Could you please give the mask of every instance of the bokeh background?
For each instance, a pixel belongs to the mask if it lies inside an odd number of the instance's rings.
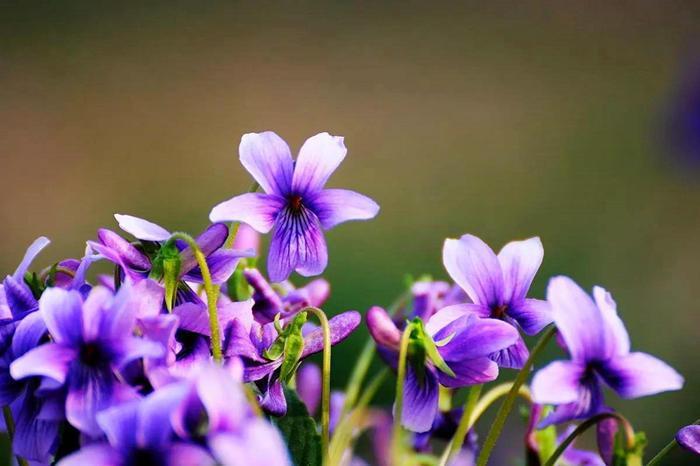
[[[700,416],[700,304],[700,163],[672,152],[667,128],[687,99],[681,88],[694,60],[700,57],[700,5],[696,2],[568,2],[410,3],[210,2],[75,2],[3,2],[0,8],[0,221],[0,269],[11,274],[28,244],[38,235],[48,235],[54,242],[38,263],[45,264],[66,256],[78,257],[99,226],[116,227],[112,213],[129,213],[149,218],[171,229],[200,231],[212,205],[248,188],[251,179],[237,161],[237,144],[242,133],[272,129],[287,139],[295,151],[308,136],[324,131],[345,136],[350,153],[330,184],[358,190],[377,199],[383,209],[375,222],[347,224],[328,234],[331,258],[326,277],[334,284],[330,312],[389,303],[403,288],[405,274],[445,277],[440,254],[443,239],[471,232],[497,247],[510,240],[539,235],[545,244],[545,262],[534,284],[533,294],[542,298],[548,277],[564,272],[586,287],[601,283],[613,292],[636,348],[654,353],[678,368],[686,377],[685,391],[632,401],[614,401],[650,439],[650,454],[658,450],[678,428]],[[335,350],[334,384],[341,386],[366,335],[365,329]],[[522,427],[514,418],[495,464],[513,464]],[[691,457],[677,454],[669,464],[690,464]],[[388,388],[381,401],[391,401]]]

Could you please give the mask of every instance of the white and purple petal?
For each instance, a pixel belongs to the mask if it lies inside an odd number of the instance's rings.
[[[273,132],[268,131],[259,133],[249,133],[242,136],[239,148],[240,162],[259,184],[266,193],[284,196],[289,193],[291,187],[294,165],[289,147],[286,142]]]
[[[238,221],[248,225],[259,233],[268,233],[274,225],[275,220],[285,204],[284,198],[274,194],[252,193],[246,193],[223,202],[215,206],[210,213],[209,218],[211,222]]]
[[[634,398],[651,395],[663,392],[681,389],[684,383],[683,377],[669,365],[657,358],[648,354],[639,352],[634,352],[625,356],[617,357],[600,364],[599,371],[604,381],[623,398]]]
[[[450,361],[448,364],[455,374],[453,377],[438,370],[438,378],[441,385],[450,388],[456,388],[473,385],[486,383],[495,380],[498,376],[499,372],[498,365],[489,358],[482,357],[473,359],[465,359],[457,361]]]
[[[507,309],[506,313],[510,318],[514,319],[527,335],[534,335],[540,332],[543,328],[552,323],[553,318],[550,304],[547,301],[527,298],[521,301],[511,303]]]
[[[279,282],[285,280],[295,270],[303,276],[312,276],[320,274],[325,270],[328,260],[328,255],[326,243],[318,217],[312,211],[302,206],[298,211],[289,207],[281,211],[276,221],[270,246],[267,264],[269,276],[272,282]]]
[[[410,365],[407,368],[406,380],[404,381],[403,402],[403,406],[401,416],[401,424],[410,431],[419,433],[429,431],[438,412],[438,398],[439,394],[437,377],[431,368],[426,367],[423,374],[418,375]]]
[[[691,425],[683,428],[678,431],[675,438],[678,443],[684,448],[696,454],[696,455],[700,455],[700,425]]]
[[[36,239],[27,249],[23,258],[12,276],[18,281],[22,281],[26,272],[33,261],[42,250],[50,244],[50,240],[48,238],[41,236]]]
[[[83,302],[81,294],[77,291],[57,288],[49,288],[43,294],[39,303],[39,311],[43,318],[47,328],[52,337],[58,344],[77,345],[83,340],[83,311],[82,313]]]
[[[119,214],[115,214],[114,216],[122,230],[130,234],[139,240],[161,242],[166,241],[170,238],[171,234],[169,231],[159,225],[141,218],[129,215]]]
[[[361,317],[359,313],[355,311],[347,311],[333,317],[329,321],[331,345],[335,345],[349,336],[357,327],[361,321]],[[303,358],[323,350],[323,328],[317,328],[304,337],[304,347],[301,358]]]
[[[347,152],[343,137],[333,136],[325,132],[311,137],[305,141],[301,148],[297,159],[295,163],[292,184],[292,191],[301,195],[315,193],[321,190],[331,175],[343,160]]]
[[[474,303],[484,305],[489,307],[500,306],[503,302],[504,278],[498,258],[491,248],[480,239],[475,236],[467,234],[458,239],[447,239],[444,244],[443,251],[443,263],[448,273],[457,284],[464,289]]]
[[[350,190],[340,189],[323,189],[313,196],[309,202],[311,209],[315,212],[319,219],[324,230],[328,230],[339,224],[349,221],[372,219],[377,215],[380,209],[379,205],[373,200],[366,196]]]
[[[498,259],[502,268],[504,279],[504,298],[509,302],[516,302],[525,299],[533,279],[539,268],[542,262],[544,253],[543,247],[539,237],[534,237],[529,239],[521,241],[514,241],[507,244],[502,248],[498,255]]]

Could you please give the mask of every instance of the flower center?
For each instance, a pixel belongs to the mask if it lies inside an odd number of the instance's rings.
[[[93,367],[98,366],[101,362],[103,358],[103,353],[101,349],[97,344],[93,343],[87,343],[82,346],[80,353],[80,358],[81,362],[87,366]]]
[[[508,306],[505,304],[492,308],[492,313],[491,317],[494,318],[499,319],[503,319],[506,315],[507,309],[508,311]]]
[[[161,455],[156,452],[146,449],[135,449],[129,457],[128,466],[155,466],[164,464],[164,462]]]
[[[298,195],[294,195],[289,199],[289,204],[292,210],[296,213],[300,212],[303,206],[302,201],[302,196]]]

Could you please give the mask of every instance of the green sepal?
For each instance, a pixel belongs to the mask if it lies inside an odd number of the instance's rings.
[[[53,287],[55,284],[56,274],[57,276],[58,263],[54,263],[50,268],[46,277],[45,284],[46,287]]]
[[[253,289],[248,283],[244,275],[244,271],[249,265],[243,260],[238,265],[234,272],[228,280],[227,285],[229,296],[233,301],[245,301],[251,298],[253,293]]]
[[[166,242],[160,249],[153,260],[150,278],[163,281],[165,288],[165,303],[168,310],[172,310],[172,308],[180,277],[181,261],[181,256],[174,242]]]
[[[455,374],[444,360],[437,349],[437,347],[431,336],[426,332],[421,319],[419,318],[415,318],[409,323],[413,328],[411,335],[411,343],[418,343],[422,348],[427,356],[436,367],[444,373],[455,378]]]
[[[302,333],[302,328],[307,320],[307,312],[300,312],[294,318],[285,328],[280,328],[280,314],[275,315],[275,327],[277,328],[279,335],[270,347],[264,352],[263,356],[269,360],[275,360],[284,355],[284,360],[281,366],[280,373],[280,377],[285,383],[289,383],[292,379],[301,362],[301,357],[304,347],[304,339]]]
[[[287,410],[286,415],[280,418],[273,418],[272,422],[278,427],[287,445],[292,462],[296,466],[321,466],[322,460],[321,438],[315,421],[309,414],[305,405],[299,399],[295,391],[284,386],[284,393],[287,404]]]
[[[24,280],[32,292],[34,298],[39,299],[43,292],[45,288],[38,276],[35,272],[26,272],[24,278]]]
[[[642,466],[643,462],[643,457],[644,451],[647,445],[647,440],[645,432],[635,432],[635,442],[633,448],[627,451],[624,445],[623,433],[620,432],[616,435],[612,466]]]

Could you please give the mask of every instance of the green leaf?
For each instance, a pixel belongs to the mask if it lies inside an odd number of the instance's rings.
[[[163,280],[165,287],[165,302],[168,310],[172,310],[174,300],[178,285],[181,265],[181,256],[174,242],[166,242],[153,259],[150,277],[157,280]]]
[[[321,466],[322,462],[321,439],[316,423],[310,416],[304,404],[299,399],[295,392],[285,386],[284,392],[287,403],[287,412],[285,416],[277,419],[273,419],[273,423],[279,428],[288,447],[292,461],[295,466]]]

